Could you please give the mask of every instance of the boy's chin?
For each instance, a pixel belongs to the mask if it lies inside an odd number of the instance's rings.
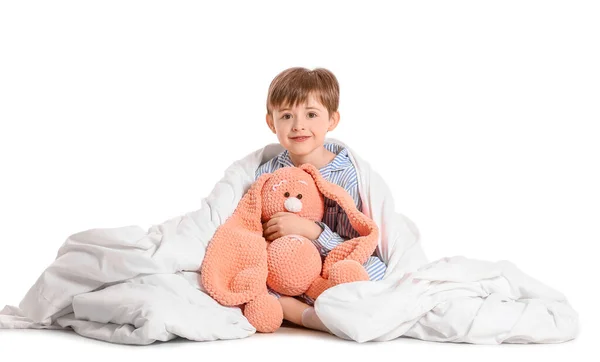
[[[299,156],[308,154],[312,152],[316,147],[314,143],[315,142],[304,142],[306,143],[298,144],[290,144],[288,148],[288,151],[294,154]]]

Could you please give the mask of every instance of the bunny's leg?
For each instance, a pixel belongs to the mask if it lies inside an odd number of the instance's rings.
[[[364,266],[357,262],[353,260],[341,260],[333,265],[330,270],[329,276],[332,286],[344,283],[359,281],[369,281],[369,276]]]
[[[305,293],[308,296],[314,300],[323,292],[331,286],[331,284],[329,280],[325,279],[320,276],[318,276],[313,282],[309,288]]]
[[[282,307],[278,299],[272,295],[267,293],[259,296],[246,304],[244,308],[244,315],[253,326],[255,327],[258,332],[265,333],[271,333],[276,331],[281,325],[283,321],[283,312]]]

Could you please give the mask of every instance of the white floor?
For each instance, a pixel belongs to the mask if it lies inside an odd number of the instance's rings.
[[[384,357],[392,361],[511,361],[565,361],[569,360],[584,361],[598,361],[598,353],[596,349],[592,355],[591,338],[588,334],[567,343],[538,345],[533,344],[525,345],[504,344],[500,345],[480,345],[430,342],[406,338],[401,338],[386,342],[371,342],[362,344],[343,340],[325,333],[307,330],[288,325],[281,328],[275,334],[257,334],[244,339],[208,342],[197,342],[180,339],[168,342],[160,342],[147,346],[130,346],[113,344],[82,337],[70,331],[42,330],[0,330],[0,361],[17,361],[30,356],[38,361],[123,361],[218,361],[241,360],[245,361],[282,359],[294,361],[306,359],[320,361],[326,359],[340,361],[376,360]]]

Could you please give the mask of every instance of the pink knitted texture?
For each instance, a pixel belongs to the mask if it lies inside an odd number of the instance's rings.
[[[260,176],[240,201],[231,217],[217,229],[207,248],[201,268],[201,281],[210,296],[225,306],[240,306],[249,322],[260,332],[272,332],[278,329],[283,319],[283,312],[276,298],[268,294],[267,285],[278,292],[287,295],[299,295],[305,293],[315,300],[324,290],[338,284],[369,279],[363,265],[376,248],[379,230],[373,221],[357,209],[352,197],[341,186],[325,181],[315,167],[308,163],[297,167],[285,167]],[[269,246],[263,236],[262,223],[268,221],[276,212],[294,212],[313,221],[321,221],[324,209],[324,196],[337,202],[348,215],[350,223],[360,236],[343,242],[330,251],[322,265],[320,255],[312,242],[301,235],[289,235],[276,239]]]
[[[322,260],[320,255],[313,242],[305,237],[298,235],[288,235],[279,238],[273,241],[268,248],[268,267],[269,271],[267,279],[267,285],[280,294],[291,296],[297,296],[303,294],[319,276],[322,270]]]

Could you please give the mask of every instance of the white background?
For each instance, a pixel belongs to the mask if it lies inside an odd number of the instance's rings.
[[[458,255],[493,261],[510,260],[527,273],[564,293],[580,315],[582,328],[580,338],[562,345],[488,346],[425,342],[403,338],[391,342],[361,344],[346,342],[324,334],[285,329],[274,335],[256,335],[244,340],[208,343],[175,342],[139,348],[113,345],[62,332],[0,330],[0,360],[14,352],[22,357],[107,359],[117,357],[150,360],[265,356],[273,350],[286,360],[317,354],[346,359],[380,358],[427,359],[500,361],[508,358],[558,360],[583,355],[598,338],[598,251],[600,216],[600,13],[597,1],[465,1],[371,2],[282,2],[102,1],[0,1],[0,224],[0,309],[6,304],[17,305],[69,235],[91,228],[137,225],[147,227],[196,209],[232,162],[277,139],[264,124],[267,89],[274,76],[290,66],[325,67],[335,73],[341,86],[340,125],[328,135],[348,143],[380,173],[392,189],[398,210],[417,224],[429,259]]]

